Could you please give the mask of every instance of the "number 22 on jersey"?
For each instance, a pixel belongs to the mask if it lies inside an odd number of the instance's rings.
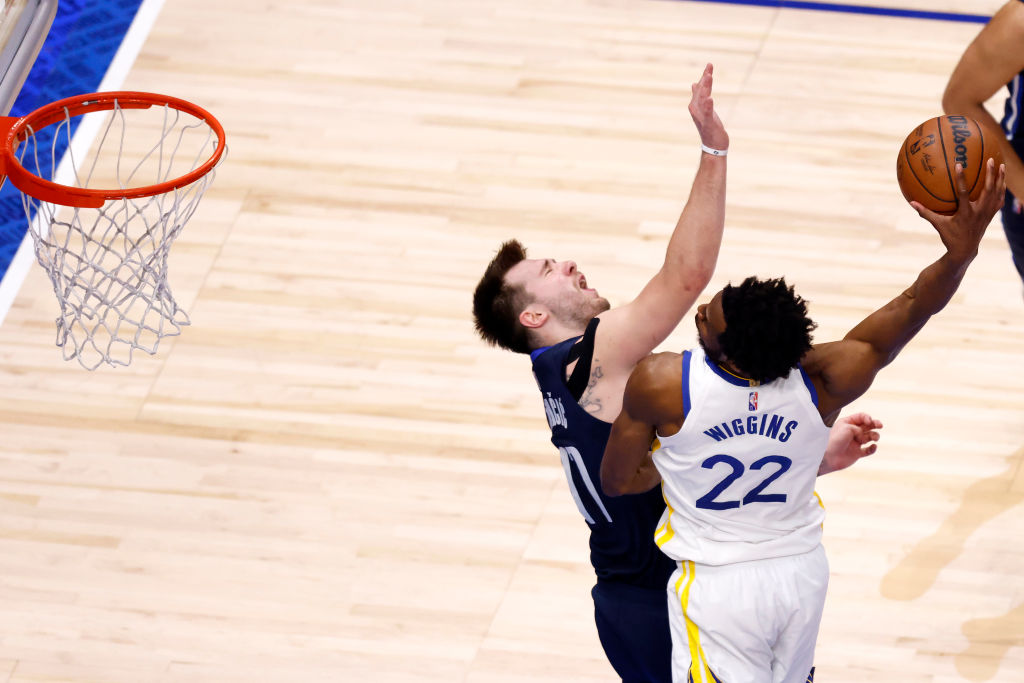
[[[787,493],[764,493],[765,489],[791,468],[792,459],[779,455],[770,455],[754,461],[748,468],[737,458],[724,454],[718,454],[708,458],[701,463],[701,468],[713,470],[721,464],[730,470],[713,488],[696,500],[696,507],[713,510],[725,510],[756,503],[786,503]],[[739,480],[747,482],[755,478],[754,470],[759,482],[740,499],[717,499],[733,484]]]

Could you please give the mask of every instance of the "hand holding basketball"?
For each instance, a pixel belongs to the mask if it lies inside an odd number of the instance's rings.
[[[957,163],[962,165],[970,201],[978,200],[986,181],[986,161],[993,157],[997,171],[1003,160],[996,133],[986,130],[971,118],[957,115],[946,115],[927,120],[909,134],[901,147],[897,161],[897,179],[902,192],[908,202],[916,201],[932,211],[945,215],[954,215],[958,206],[958,195],[954,169]]]
[[[1003,206],[1005,195],[1005,166],[1001,165],[997,168],[993,159],[989,159],[984,168],[984,182],[976,201],[970,198],[968,186],[962,166],[958,161],[954,168],[954,184],[957,189],[957,198],[958,206],[954,214],[942,214],[932,211],[916,200],[911,202],[912,207],[935,227],[948,253],[958,260],[969,262],[976,255],[980,241],[996,213]]]

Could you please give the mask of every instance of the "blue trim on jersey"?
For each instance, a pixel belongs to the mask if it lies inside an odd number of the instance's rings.
[[[534,350],[530,352],[531,361],[535,361],[537,357],[546,351],[552,348],[552,346],[546,346]]]
[[[797,365],[798,368],[810,394],[813,404],[818,408],[818,396],[815,388],[809,376],[802,365]]]
[[[712,370],[713,372],[726,381],[736,386],[745,387],[755,386],[757,384],[751,382],[751,380],[739,377],[730,373],[719,366],[713,361],[705,355],[705,361]]]
[[[691,351],[687,350],[682,353],[682,380],[681,385],[683,408],[683,416],[684,418],[690,413],[690,397],[689,386],[690,364],[692,354]]]

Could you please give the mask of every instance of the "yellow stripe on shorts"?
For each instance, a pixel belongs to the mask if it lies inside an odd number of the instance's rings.
[[[700,641],[699,629],[687,614],[689,591],[695,576],[695,564],[691,561],[684,561],[679,564],[684,573],[675,584],[675,591],[681,603],[686,629],[691,658],[689,677],[694,683],[719,683],[719,680],[709,668]]]

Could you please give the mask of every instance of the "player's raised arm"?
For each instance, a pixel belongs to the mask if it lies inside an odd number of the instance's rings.
[[[804,366],[819,385],[819,410],[827,423],[846,405],[865,392],[872,383],[877,372],[891,361],[936,312],[944,308],[961,283],[968,267],[976,256],[981,238],[993,217],[1002,205],[1005,189],[1005,167],[995,170],[993,161],[989,159],[984,189],[976,202],[971,202],[960,163],[955,166],[959,209],[951,216],[936,214],[916,202],[910,204],[935,227],[946,249],[941,257],[922,271],[916,280],[907,290],[858,324],[840,341],[815,346],[805,357]]]
[[[605,360],[628,370],[661,343],[678,324],[709,281],[715,269],[724,226],[726,186],[726,152],[730,139],[715,109],[711,94],[713,69],[709,63],[698,82],[693,84],[689,111],[700,136],[703,147],[700,161],[689,197],[668,244],[664,262],[659,271],[631,303],[602,314],[601,334]]]

